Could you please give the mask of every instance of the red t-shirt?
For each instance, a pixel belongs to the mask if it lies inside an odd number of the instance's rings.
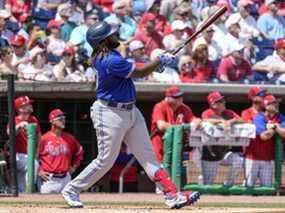
[[[138,30],[135,35],[134,38],[134,40],[139,40],[143,42],[145,46],[144,47],[144,51],[145,55],[150,56],[151,52],[155,49],[160,48],[162,49],[163,48],[163,44],[162,42],[163,38],[158,32],[154,32],[152,35],[148,35],[142,30]]]
[[[153,14],[155,17],[155,30],[162,35],[166,35],[170,33],[170,30],[171,28],[167,21],[167,18],[164,16],[163,15],[151,13],[151,14]],[[145,24],[147,21],[148,17],[147,17],[150,13],[147,13],[141,17],[139,28],[142,29],[144,28]]]
[[[27,150],[28,140],[25,128],[19,128],[17,133],[16,136],[16,143],[15,145],[16,153],[20,153],[27,154]],[[40,125],[38,120],[35,116],[31,115],[26,122],[31,123],[35,123],[36,125],[36,135],[41,134],[41,130]],[[16,125],[22,122],[24,120],[21,120],[20,116],[16,116],[15,119],[15,125]],[[9,123],[7,126],[7,132],[9,136]]]
[[[246,79],[247,76],[252,75],[252,70],[250,65],[248,61],[244,60],[241,64],[237,65],[233,63],[233,61],[230,56],[229,57],[223,58],[220,63],[218,69],[217,76],[220,80],[221,75],[225,75],[228,77],[229,81],[238,81]]]
[[[202,113],[202,119],[219,118],[224,118],[225,120],[229,120],[235,118],[239,119],[241,117],[238,114],[231,110],[227,109],[220,115],[217,114],[210,108],[206,110]]]
[[[71,166],[79,166],[83,158],[83,150],[81,146],[75,137],[68,133],[64,132],[58,138],[53,132],[49,131],[42,136],[39,147],[40,147],[39,151],[40,161],[40,169],[44,170],[44,171],[57,174],[64,173],[68,172]]]
[[[251,123],[253,119],[256,115],[258,112],[259,111],[257,111],[252,107],[249,108],[244,110],[243,110],[241,114],[242,119],[246,122],[247,122]]]
[[[6,0],[6,4],[10,6],[11,7],[11,11],[14,17],[18,20],[19,20],[20,16],[26,14],[30,11],[31,7],[31,1],[29,0],[24,0],[26,1],[20,0]]]

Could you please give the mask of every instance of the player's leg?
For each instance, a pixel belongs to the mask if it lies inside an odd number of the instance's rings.
[[[143,117],[139,110],[135,108],[133,111],[134,114],[133,119],[133,124],[131,129],[127,133],[125,137],[125,142],[128,146],[139,162],[145,170],[148,175],[161,189],[164,193],[166,200],[166,204],[171,207],[176,208],[183,207],[181,206],[188,202],[187,197],[190,199],[189,202],[193,203],[197,201],[200,195],[197,193],[190,194],[186,196],[181,195],[177,193],[177,189],[174,183],[170,179],[166,171],[162,168],[157,160],[152,148],[150,141],[150,139],[146,125]]]
[[[261,161],[260,176],[260,178],[261,186],[265,186],[270,187],[272,186],[273,177],[273,173],[274,163],[273,161]]]
[[[40,193],[45,194],[56,193],[60,193],[65,186],[71,179],[71,177],[69,173],[64,177],[62,178],[50,177],[50,180],[46,181],[41,180],[40,183]]]
[[[124,111],[116,109],[112,109],[112,110],[96,101],[92,109],[91,116],[97,136],[98,146],[98,153],[97,158],[90,163],[79,175],[65,186],[62,192],[65,199],[71,207],[77,207],[82,207],[79,202],[78,193],[89,188],[101,178],[105,175],[105,174],[113,165],[119,153],[122,141],[129,124],[130,115]],[[70,194],[72,199],[76,201],[73,206],[69,198]]]
[[[227,180],[226,180],[224,184],[228,186],[234,185],[235,181],[236,178],[238,173],[240,172],[243,165],[244,160],[243,157],[238,153],[230,152],[226,154],[221,164],[224,165],[226,165],[230,167],[228,174]]]
[[[163,143],[160,138],[161,137],[154,136],[151,141],[152,147],[155,154],[159,163],[162,163],[163,161]]]
[[[220,163],[220,161],[208,161],[202,160],[202,168],[203,184],[208,185],[210,185],[214,183],[217,173],[218,168]]]
[[[17,171],[18,183],[18,189],[20,193],[21,193],[25,192],[26,186],[26,180],[27,162],[27,155],[19,153],[17,153],[16,156]]]
[[[250,159],[245,159],[245,185],[248,187],[253,187],[255,184],[259,171],[259,161]]]

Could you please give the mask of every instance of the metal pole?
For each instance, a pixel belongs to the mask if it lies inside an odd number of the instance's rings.
[[[7,93],[8,97],[8,102],[9,122],[9,142],[10,160],[9,158],[10,163],[11,183],[11,191],[13,195],[14,196],[18,196],[18,186],[17,173],[16,156],[15,145],[16,141],[15,122],[15,117],[14,98],[15,94],[14,79],[14,75],[9,73],[7,83],[8,89]]]
[[[119,193],[123,193],[123,179],[124,175],[128,170],[129,168],[135,161],[136,160],[135,157],[132,157],[125,167],[123,169],[120,174],[119,179]]]
[[[28,138],[28,156],[27,169],[27,173],[26,192],[28,193],[32,193],[34,192],[35,180],[35,155],[36,139],[36,124],[32,123],[31,123],[26,126],[26,131]]]

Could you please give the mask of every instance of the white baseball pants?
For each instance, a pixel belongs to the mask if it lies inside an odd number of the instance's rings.
[[[274,161],[265,161],[259,160],[245,159],[246,182],[246,186],[251,187],[252,187],[255,185],[257,178],[259,178],[261,186],[266,186],[270,187],[272,186],[273,176]]]
[[[63,178],[52,177],[52,175],[48,181],[40,181],[40,193],[45,194],[56,193],[60,193],[62,190],[71,179],[71,177],[69,173]]]
[[[144,118],[139,110],[135,107],[131,110],[126,110],[107,106],[107,105],[99,100],[96,100],[91,109],[91,116],[97,136],[98,146],[98,153],[97,158],[92,161],[77,177],[67,184],[64,190],[71,193],[78,193],[83,190],[86,190],[99,180],[113,165],[119,153],[122,141],[125,143],[145,170],[149,177],[153,179],[155,173],[161,168],[152,149],[151,142]]]

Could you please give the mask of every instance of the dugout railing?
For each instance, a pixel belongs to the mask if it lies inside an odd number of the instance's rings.
[[[171,178],[175,183],[179,190],[193,190],[208,194],[235,195],[280,195],[280,190],[282,175],[283,146],[281,137],[279,135],[275,135],[275,149],[273,181],[272,187],[262,187],[258,186],[252,187],[246,187],[241,184],[231,186],[227,186],[221,183],[219,183],[208,185],[203,185],[197,181],[184,183],[182,180],[186,174],[187,169],[183,161],[183,136],[185,131],[189,132],[191,127],[188,125],[178,125],[169,128],[164,135],[163,139],[164,141],[164,151],[163,166],[168,172]],[[191,140],[188,141],[191,143]]]

